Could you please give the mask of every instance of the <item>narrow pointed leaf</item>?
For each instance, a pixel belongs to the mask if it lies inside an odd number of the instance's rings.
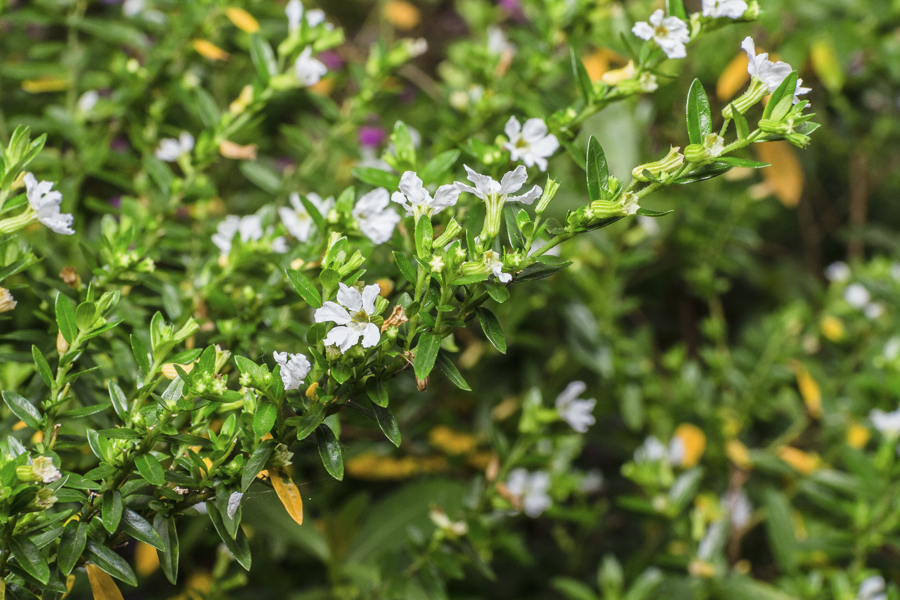
[[[61,538],[57,558],[57,563],[61,573],[66,577],[70,574],[85,548],[87,540],[87,530],[88,522],[72,521],[65,526]]]
[[[87,564],[86,569],[94,600],[123,600],[122,594],[110,576],[94,564]]]
[[[3,391],[2,396],[5,402],[13,414],[30,427],[37,430],[41,429],[41,415],[35,406],[30,403],[27,399],[15,392],[11,391]]]
[[[179,541],[173,517],[166,517],[158,512],[154,518],[153,527],[161,539],[165,550],[158,552],[160,565],[167,579],[174,585],[177,581],[179,557]]]
[[[382,407],[388,407],[389,399],[385,384],[382,380],[377,377],[370,377],[365,384],[367,394],[370,400],[375,404]]]
[[[256,447],[245,465],[241,481],[241,491],[246,491],[250,485],[256,478],[260,471],[262,471],[273,450],[275,442],[271,440],[267,440],[262,442]]]
[[[437,365],[446,376],[459,388],[466,391],[472,391],[472,389],[462,376],[456,366],[448,356],[442,352],[439,352],[437,359]]]
[[[690,142],[693,144],[702,144],[704,135],[712,133],[712,120],[709,101],[705,91],[699,80],[695,79],[689,90],[686,111],[687,125]]]
[[[586,172],[589,194],[589,198],[593,200],[606,199],[608,195],[609,189],[608,179],[609,177],[607,161],[602,147],[597,139],[591,136],[588,143],[586,162]]]
[[[123,508],[123,504],[121,494],[118,490],[107,490],[103,495],[101,516],[102,523],[105,529],[111,534],[117,530],[122,516]]]
[[[343,480],[344,468],[341,448],[330,427],[323,425],[316,428],[316,436],[320,457],[328,473],[338,480]]]
[[[87,544],[87,557],[97,566],[111,576],[132,586],[137,587],[137,580],[133,571],[128,562],[113,550],[103,545],[89,540]]]
[[[373,404],[373,407],[379,426],[387,438],[398,448],[401,442],[401,435],[399,429],[398,423],[392,411],[388,408]]]
[[[165,484],[165,474],[163,468],[155,457],[149,454],[144,454],[135,457],[135,464],[142,477],[152,484],[157,486],[161,486]]]
[[[49,566],[42,556],[36,545],[29,539],[23,536],[17,536],[9,539],[9,548],[13,555],[17,560],[21,568],[27,573],[45,585],[49,581],[50,575]]]
[[[70,344],[73,342],[77,334],[77,328],[74,308],[68,298],[64,294],[58,293],[55,305],[55,312],[58,326],[65,340]]]
[[[207,512],[219,536],[222,541],[238,562],[244,569],[249,571],[252,563],[251,555],[248,541],[242,529],[238,528],[236,532],[236,538],[232,539],[225,526],[220,513],[214,501],[211,500],[206,502]]]
[[[123,513],[121,523],[122,529],[132,537],[161,551],[165,551],[165,546],[162,539],[150,523],[134,511],[126,508]]]
[[[423,380],[429,375],[433,368],[440,348],[441,338],[439,335],[431,333],[423,333],[420,337],[415,353],[414,366],[415,374],[418,379]]]
[[[479,308],[477,311],[477,315],[482,328],[487,338],[495,347],[499,351],[505,355],[507,348],[506,341],[499,322],[497,318],[489,309]]]
[[[304,275],[298,271],[293,269],[286,269],[286,274],[291,285],[304,300],[311,306],[319,309],[322,305],[322,301],[320,293],[309,279]]]

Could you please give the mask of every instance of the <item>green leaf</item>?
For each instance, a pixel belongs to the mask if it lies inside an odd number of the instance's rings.
[[[142,454],[135,457],[135,464],[141,476],[150,483],[156,486],[161,486],[165,484],[165,472],[157,459],[152,454]]]
[[[262,438],[266,434],[270,432],[275,423],[277,412],[275,405],[271,403],[267,403],[260,406],[254,416],[253,423],[253,431],[258,438]]]
[[[403,276],[411,285],[415,286],[417,283],[417,277],[416,270],[409,259],[405,255],[398,251],[394,251],[393,254],[398,268]]]
[[[420,337],[415,352],[414,369],[417,379],[423,380],[429,375],[433,368],[440,348],[441,338],[438,334],[430,333],[423,333]]]
[[[424,260],[431,256],[431,251],[433,243],[433,228],[430,219],[427,215],[422,214],[416,223],[415,230],[415,240],[417,255],[419,259]]]
[[[324,420],[325,416],[325,406],[321,403],[316,403],[311,406],[305,415],[298,420],[297,429],[297,435],[298,439],[304,439],[312,433]]]
[[[150,375],[150,360],[148,352],[143,342],[135,335],[131,333],[130,340],[133,354],[137,364],[145,376]]]
[[[498,281],[489,281],[484,284],[487,292],[492,299],[499,304],[506,302],[509,298],[510,294],[506,284],[501,283]]]
[[[373,376],[366,380],[365,385],[367,395],[372,402],[378,406],[383,407],[388,407],[389,399],[386,387],[383,381],[376,376]]]
[[[784,494],[770,487],[765,494],[766,520],[766,529],[773,553],[778,563],[789,573],[796,573],[799,568],[797,553],[797,541],[794,535],[793,525],[791,517],[791,506]]]
[[[111,576],[132,586],[137,587],[137,580],[133,571],[127,561],[111,549],[101,544],[100,545],[90,540],[87,543],[87,557],[102,570]]]
[[[304,275],[298,271],[293,269],[286,269],[285,272],[291,285],[300,296],[311,306],[315,308],[322,308],[322,300],[319,292],[310,280]]]
[[[77,335],[77,329],[75,312],[70,301],[65,295],[58,293],[55,305],[55,311],[57,323],[60,331],[66,341],[70,344],[74,341]]]
[[[712,120],[709,101],[705,91],[699,79],[695,79],[689,91],[686,110],[687,126],[690,142],[693,144],[702,144],[704,135],[712,133]]]
[[[656,568],[652,567],[646,569],[634,582],[623,600],[647,600],[655,589],[662,583],[664,577],[661,571]]]
[[[323,425],[316,428],[316,436],[320,457],[326,469],[331,476],[338,480],[343,480],[344,468],[341,448],[330,427]]]
[[[582,60],[576,54],[574,48],[569,47],[571,67],[580,93],[585,103],[590,104],[593,102],[593,86]]]
[[[351,172],[354,176],[365,183],[377,187],[383,187],[393,191],[398,188],[400,180],[400,176],[383,170],[371,167],[354,167]]]
[[[668,15],[677,17],[682,20],[686,22],[687,17],[684,5],[682,0],[667,0],[667,9]]]
[[[518,224],[517,215],[521,212],[526,212],[522,209],[509,204],[504,207],[504,218],[507,232],[511,246],[517,249],[524,249],[524,238]]]
[[[724,163],[733,167],[740,167],[756,169],[771,166],[770,164],[751,160],[734,157],[719,157],[716,162]]]
[[[548,277],[565,269],[573,263],[571,261],[567,261],[551,255],[541,255],[540,261],[526,268],[515,277],[515,282],[534,281]],[[546,259],[555,259],[550,262]]]
[[[643,207],[638,209],[637,214],[642,216],[653,217],[659,217],[675,212],[672,210],[664,211],[662,212],[644,208]]]
[[[48,388],[52,388],[54,380],[50,367],[47,361],[36,345],[32,345],[32,357],[38,372],[42,380],[44,381]]]
[[[267,85],[271,77],[278,74],[278,67],[275,55],[271,47],[265,39],[259,33],[251,34],[250,41],[250,56],[256,70],[263,84]]]
[[[502,328],[496,316],[490,310],[483,308],[476,309],[479,322],[487,338],[495,347],[499,351],[505,355],[507,348],[506,341],[502,331]]]
[[[703,166],[699,169],[678,179],[673,183],[682,184],[686,184],[693,183],[713,178],[721,175],[731,170],[732,166],[719,161],[714,162]]]
[[[281,188],[281,179],[280,175],[271,169],[258,162],[252,161],[240,161],[239,168],[246,178],[263,190],[271,194],[277,194]]]
[[[390,139],[394,143],[395,155],[399,163],[405,163],[415,171],[416,159],[416,153],[412,138],[406,125],[401,121],[397,121]]]
[[[737,111],[737,110],[732,103],[731,107],[733,118],[736,127],[738,139],[743,140],[748,138],[750,134],[750,129],[747,120],[744,115]]]
[[[98,430],[97,434],[110,439],[116,439],[135,440],[143,438],[143,434],[133,429],[127,428],[113,428]]]
[[[267,440],[260,443],[251,454],[244,467],[241,482],[241,492],[245,492],[256,478],[260,471],[262,471],[273,451],[275,444],[274,440]]]
[[[93,302],[83,302],[77,306],[75,313],[75,320],[78,330],[85,331],[92,327],[98,315],[98,306]]]
[[[327,225],[324,216],[319,211],[317,207],[304,195],[299,195],[300,202],[304,207],[313,220],[316,226],[316,229],[324,236],[327,229]]]
[[[177,581],[179,557],[179,541],[173,516],[167,517],[160,513],[157,513],[154,518],[153,526],[162,541],[162,544],[165,549],[158,553],[161,567],[168,580],[174,585]]]
[[[108,389],[111,401],[115,411],[120,418],[124,420],[128,419],[130,415],[128,401],[124,393],[118,384],[112,380],[108,380]]]
[[[135,539],[145,543],[161,551],[165,551],[165,546],[161,537],[149,522],[135,512],[126,508],[123,513],[122,518],[122,529],[128,534]]]
[[[35,406],[30,403],[27,399],[15,392],[11,391],[3,391],[2,395],[5,402],[15,416],[17,417],[27,425],[33,429],[39,430],[41,427],[41,415]]]
[[[586,173],[589,195],[590,200],[607,199],[609,195],[608,172],[608,164],[603,149],[597,139],[591,136],[588,143],[586,161]]]
[[[121,494],[118,490],[108,490],[103,494],[102,503],[101,520],[105,529],[111,534],[117,530],[122,517],[123,505]]]
[[[45,585],[49,581],[50,575],[49,567],[35,544],[25,536],[17,536],[9,539],[9,548],[23,570],[30,575]]]
[[[248,541],[242,529],[238,527],[236,531],[236,538],[232,539],[227,530],[223,521],[222,516],[217,507],[215,501],[209,500],[206,504],[208,514],[219,536],[222,541],[238,562],[244,569],[250,571],[252,560]]]
[[[460,150],[448,150],[436,156],[426,164],[424,168],[420,170],[419,175],[425,185],[436,181],[445,173],[449,171],[459,158],[460,154]]]
[[[85,548],[87,539],[88,522],[70,521],[65,527],[60,540],[57,558],[57,564],[63,576],[67,576],[70,574]]]
[[[590,587],[579,581],[568,577],[556,577],[551,582],[552,587],[566,598],[570,600],[598,600],[598,596],[594,594]]]
[[[377,404],[373,403],[373,407],[379,426],[385,435],[395,446],[399,448],[401,441],[401,435],[399,429],[398,423],[393,413],[389,408],[380,406]]]
[[[798,73],[794,71],[788,76],[787,76],[771,95],[767,103],[763,113],[763,119],[770,119],[778,104],[786,97],[790,94],[789,98],[793,98],[794,91],[796,90],[796,84],[798,77]]]
[[[459,388],[466,391],[472,391],[471,387],[467,383],[460,373],[456,366],[444,352],[439,352],[437,359],[437,365],[450,381]]]

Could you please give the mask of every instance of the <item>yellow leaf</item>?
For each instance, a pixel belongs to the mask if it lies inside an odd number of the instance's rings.
[[[838,318],[829,315],[822,318],[820,324],[820,328],[823,335],[831,341],[836,342],[842,340],[845,334],[845,329],[843,323]]]
[[[847,432],[847,442],[853,449],[861,449],[866,446],[871,436],[870,430],[858,423],[853,423],[849,428]]]
[[[785,206],[791,208],[796,206],[800,200],[804,185],[804,172],[794,147],[787,141],[761,143],[754,145],[757,156],[761,161],[771,164],[772,166],[762,169],[763,178],[771,190]]]
[[[814,418],[820,418],[822,413],[821,392],[819,385],[802,364],[795,361],[792,365],[797,381],[798,388],[810,415]]]
[[[219,61],[225,61],[230,57],[229,53],[225,51],[209,41],[201,39],[194,39],[192,43],[193,48],[201,55],[209,59]]]
[[[273,470],[270,474],[270,478],[276,493],[290,516],[298,525],[302,525],[303,521],[303,506],[301,494],[289,475],[281,471],[277,472]]]
[[[405,0],[390,0],[384,4],[382,11],[384,18],[395,27],[401,30],[408,30],[412,29],[418,25],[421,19],[421,14],[418,8],[411,3]]]
[[[717,98],[721,101],[729,100],[734,97],[739,90],[749,81],[750,77],[748,70],[748,58],[745,52],[741,52],[727,65],[718,79],[716,92]]]
[[[159,558],[155,548],[142,542],[137,542],[135,549],[135,565],[137,574],[143,577],[148,577],[158,570],[160,566]]]
[[[696,426],[689,423],[683,423],[677,427],[673,436],[681,441],[683,446],[684,452],[681,466],[688,468],[695,466],[699,461],[705,450],[706,444],[706,437],[702,430]]]
[[[606,54],[603,50],[598,50],[582,58],[585,69],[591,81],[598,81],[609,69],[609,60]]]
[[[321,96],[326,97],[330,94],[334,87],[334,79],[330,78],[324,78],[315,84],[306,88],[311,93]]]
[[[260,29],[259,23],[253,16],[244,9],[236,7],[230,7],[225,9],[225,14],[234,25],[240,29],[248,33],[257,33]]]
[[[845,78],[843,69],[833,47],[830,40],[820,38],[812,43],[810,56],[813,67],[820,80],[829,91],[835,92],[839,91],[843,87]]]
[[[67,80],[60,78],[47,77],[31,80],[26,80],[22,82],[21,86],[24,91],[34,94],[37,93],[61,91],[67,89],[68,85]]]
[[[233,159],[242,160],[256,160],[257,154],[257,147],[255,144],[245,145],[241,145],[225,140],[220,143],[219,149],[222,156]]]
[[[450,428],[443,425],[438,425],[429,432],[429,441],[432,446],[450,455],[457,455],[469,453],[477,448],[477,441],[475,437],[469,434],[458,432]]]
[[[12,430],[15,431],[19,431],[28,427],[27,426],[23,421],[19,421],[13,426]]]
[[[94,564],[87,564],[86,568],[93,595],[94,600],[123,600],[123,596],[110,576]]]
[[[749,451],[747,447],[743,443],[736,439],[730,439],[726,445],[726,454],[733,463],[740,468],[747,470],[752,468],[752,462],[750,458]]]
[[[818,455],[811,453],[807,453],[791,446],[783,446],[777,451],[780,458],[796,470],[804,475],[808,475],[817,469],[820,465],[820,459]]]

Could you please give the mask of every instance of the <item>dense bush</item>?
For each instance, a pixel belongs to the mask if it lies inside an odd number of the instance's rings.
[[[896,195],[900,98],[900,12],[884,3],[720,0],[649,2],[562,0],[319,3],[324,11],[292,1],[0,0],[0,385],[4,399],[0,456],[0,598],[151,597],[355,598],[786,599],[897,600],[900,566],[898,454],[900,373],[898,221],[889,204]]]

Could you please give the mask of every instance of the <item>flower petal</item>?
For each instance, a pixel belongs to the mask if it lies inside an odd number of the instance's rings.
[[[541,119],[537,118],[527,119],[524,125],[522,132],[522,137],[531,145],[538,141],[548,134],[547,124]]]
[[[512,115],[505,125],[505,132],[510,141],[513,142],[518,139],[521,135],[521,126],[517,119]]]
[[[380,330],[378,326],[372,323],[368,323],[362,333],[362,346],[365,348],[370,348],[376,345],[380,339]]]
[[[366,286],[363,291],[361,297],[362,310],[366,312],[366,314],[371,316],[375,311],[375,301],[381,290],[380,286],[376,284],[371,284],[373,285]]]
[[[352,314],[360,311],[363,306],[363,301],[362,296],[358,290],[354,287],[350,287],[343,283],[339,283],[339,290],[337,293],[337,302],[341,305],[347,308],[348,312]]]
[[[532,204],[537,199],[542,195],[542,188],[536,185],[528,192],[518,196],[512,196],[507,198],[507,201],[514,202],[521,202],[528,205]]]
[[[520,189],[527,179],[527,170],[524,165],[520,165],[514,170],[506,173],[501,180],[499,192],[503,194],[509,194],[517,191]]]
[[[330,301],[326,301],[323,306],[315,311],[314,317],[315,323],[332,322],[343,325],[351,321],[350,316],[346,309],[334,302]]]

